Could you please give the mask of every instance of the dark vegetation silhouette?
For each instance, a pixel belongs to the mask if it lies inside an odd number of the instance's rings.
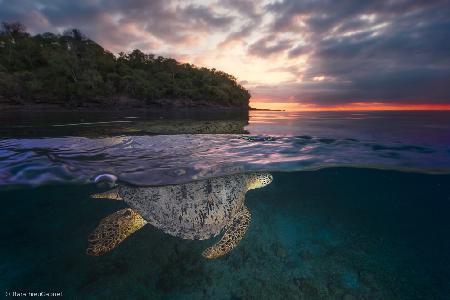
[[[45,33],[31,36],[22,24],[3,22],[0,34],[0,102],[12,104],[30,104],[41,103],[75,107],[108,106],[112,107],[131,106],[143,107],[148,106],[174,107],[193,106],[235,107],[247,109],[250,96],[249,92],[236,82],[236,77],[215,69],[199,68],[191,64],[181,63],[173,59],[144,53],[137,49],[127,53],[121,52],[116,56],[88,38],[78,29],[67,30],[62,34]]]

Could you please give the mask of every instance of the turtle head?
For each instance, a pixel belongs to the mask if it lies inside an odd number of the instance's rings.
[[[269,184],[273,181],[273,176],[269,173],[265,173],[262,172],[258,173],[253,173],[248,175],[247,187],[248,189],[249,190],[263,187]]]

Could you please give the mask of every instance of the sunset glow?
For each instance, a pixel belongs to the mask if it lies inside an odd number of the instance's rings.
[[[261,102],[251,101],[251,107],[259,109],[284,110],[287,111],[377,111],[388,110],[392,111],[405,110],[450,110],[450,104],[406,104],[378,103],[363,103],[357,102],[338,105],[324,105],[304,104],[292,102]]]
[[[54,31],[62,32],[69,28],[78,28],[89,37],[113,53],[135,49],[177,59],[181,62],[220,70],[233,75],[242,86],[249,90],[253,98],[252,106],[292,110],[434,110],[449,109],[450,101],[449,21],[450,7],[447,1],[361,1],[353,0],[337,5],[332,1],[292,0],[222,0],[180,1],[176,0],[128,1],[49,1],[37,0],[33,1],[2,1],[0,19],[6,21],[21,21],[31,33]]]

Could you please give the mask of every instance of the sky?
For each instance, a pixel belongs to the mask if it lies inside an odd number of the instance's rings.
[[[280,1],[212,0],[196,1],[182,0],[77,0],[0,0],[0,21],[21,21],[30,33],[61,32],[68,28],[78,28],[90,38],[114,53],[138,48],[142,51],[175,58],[179,61],[221,70],[234,75],[243,86],[251,91],[251,106],[292,110],[403,109],[450,109],[450,0],[376,0],[372,1],[350,0],[284,0]]]

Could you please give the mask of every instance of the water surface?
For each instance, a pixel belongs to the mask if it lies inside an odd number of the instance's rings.
[[[0,210],[0,292],[36,291],[63,292],[65,297],[112,299],[136,298],[149,299],[448,299],[450,275],[450,223],[448,216],[450,205],[450,114],[446,112],[340,112],[302,113],[253,111],[250,115],[181,113],[175,115],[127,113],[44,113],[0,114],[0,198],[4,209]],[[120,184],[144,186],[188,182],[219,176],[254,171],[270,171],[275,178],[271,185],[246,193],[246,204],[253,216],[247,234],[234,250],[222,258],[206,261],[200,253],[221,237],[202,241],[178,239],[148,224],[109,253],[98,258],[86,255],[87,237],[103,217],[128,206],[122,201],[91,199],[90,194],[105,190],[106,186],[93,183],[98,174],[116,175]]]
[[[365,113],[341,112],[301,113],[277,112],[257,112],[251,112],[250,123],[246,115],[225,114],[145,115],[66,114],[59,113],[20,118],[15,122],[7,115],[0,119],[5,124],[0,131],[0,169],[0,186],[14,185],[37,186],[50,183],[90,183],[98,174],[107,173],[117,175],[122,181],[137,185],[156,185],[186,182],[211,177],[251,171],[301,171],[333,166],[371,167],[446,173],[450,168],[450,114],[446,112],[369,112]]]

